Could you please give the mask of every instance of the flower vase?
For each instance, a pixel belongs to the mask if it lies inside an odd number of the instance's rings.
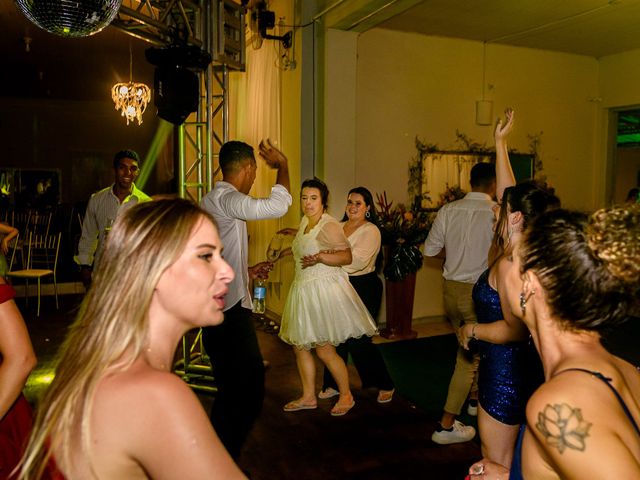
[[[386,318],[386,327],[380,331],[380,335],[384,338],[398,340],[417,338],[417,332],[412,329],[412,317],[415,292],[416,273],[411,273],[401,280],[397,281],[385,280]]]

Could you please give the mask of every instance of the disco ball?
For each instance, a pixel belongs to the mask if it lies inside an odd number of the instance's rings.
[[[83,37],[92,35],[100,31],[109,25],[119,10],[122,0],[15,0],[16,4],[28,19],[38,26],[51,33],[65,37]]]

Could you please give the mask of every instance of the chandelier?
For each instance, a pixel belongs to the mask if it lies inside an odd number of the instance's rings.
[[[129,48],[130,58],[130,81],[127,83],[116,83],[112,88],[112,98],[115,104],[115,109],[121,111],[121,115],[125,117],[128,125],[130,121],[137,120],[139,126],[142,122],[142,116],[151,98],[150,88],[146,85],[142,83],[135,83],[132,79],[132,53],[130,44]]]

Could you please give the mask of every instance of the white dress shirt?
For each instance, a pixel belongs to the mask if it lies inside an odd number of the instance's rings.
[[[374,271],[376,266],[376,259],[381,247],[381,234],[378,228],[372,223],[368,221],[352,232],[348,239],[351,246],[352,259],[352,263],[341,268],[350,276],[355,276],[364,275]],[[345,221],[340,224],[344,226]]]
[[[253,308],[249,289],[248,266],[248,239],[246,221],[281,217],[287,212],[292,203],[292,197],[285,187],[279,184],[273,185],[269,198],[255,198],[240,192],[232,185],[224,181],[218,181],[210,192],[201,200],[201,207],[211,214],[215,218],[222,243],[224,247],[224,258],[234,270],[236,276],[229,286],[229,291],[226,297],[225,312],[240,301],[242,306],[249,309]]]
[[[446,204],[439,210],[425,243],[424,250],[424,256],[435,256],[445,247],[446,253],[443,274],[444,279],[467,283],[475,283],[478,277],[487,269],[488,253],[493,235],[492,229],[494,218],[493,208],[495,204],[488,194],[478,192],[470,192],[462,199]]]

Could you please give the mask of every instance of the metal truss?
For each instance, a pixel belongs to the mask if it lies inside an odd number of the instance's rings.
[[[199,47],[212,55],[213,61],[206,69],[198,72],[200,83],[200,104],[194,118],[176,127],[178,168],[178,195],[198,203],[213,186],[214,178],[220,167],[214,169],[220,148],[228,139],[229,122],[228,75],[231,70],[243,71],[245,67],[245,14],[240,5],[232,0],[124,0],[116,17],[110,25],[130,35],[157,46],[167,46],[177,43],[183,45]],[[182,347],[182,359],[175,364],[175,371],[194,389],[213,393],[211,366],[202,346],[201,335],[199,330],[194,338],[193,332],[184,336]]]

